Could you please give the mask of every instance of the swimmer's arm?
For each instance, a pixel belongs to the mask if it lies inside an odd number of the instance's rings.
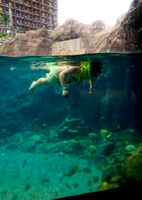
[[[72,75],[78,73],[79,71],[80,70],[76,67],[72,67],[72,68],[67,69],[63,71],[59,74],[59,77],[60,83],[63,89],[62,96],[67,97],[69,96],[68,88],[67,88],[64,90],[65,87],[68,87],[66,86],[66,82],[65,79],[66,81],[66,76],[70,74]]]
[[[65,83],[66,77],[67,75],[71,74],[72,75],[78,73],[79,69],[78,67],[71,67],[73,68],[69,68],[61,72],[59,75],[60,85],[61,83],[62,88],[66,87],[66,81]]]
[[[94,92],[93,83],[93,79],[89,81],[90,86],[89,89],[89,94],[92,94]]]

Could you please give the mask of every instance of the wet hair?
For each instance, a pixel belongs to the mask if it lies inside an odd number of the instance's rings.
[[[91,62],[91,75],[97,77],[98,75],[98,74],[102,73],[102,63],[100,62]]]

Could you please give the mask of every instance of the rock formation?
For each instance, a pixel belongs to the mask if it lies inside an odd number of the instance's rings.
[[[124,15],[119,18],[115,26],[111,28],[105,26],[103,22],[99,20],[91,24],[87,25],[85,25],[74,20],[67,20],[63,25],[58,27],[54,29],[50,36],[53,40],[57,42],[76,38],[81,38],[83,43],[83,50],[85,47],[85,53],[93,53],[106,52],[110,53],[121,52],[119,53],[126,52],[138,52],[142,49],[141,43],[142,45],[141,37],[142,27],[141,29],[142,21],[142,0],[138,0],[140,1],[133,1],[133,2],[128,12]],[[60,52],[60,55],[62,50],[63,49],[58,49],[57,54]],[[72,54],[74,54],[73,51]]]
[[[5,41],[0,48],[0,55],[3,56],[9,56],[13,57],[17,56],[46,56],[51,55],[51,49],[52,41],[49,37],[49,34],[47,30],[43,29],[40,29],[36,31],[28,31],[27,33],[23,34],[18,34],[13,38],[15,39],[7,40]]]
[[[111,53],[117,53],[140,52],[142,48],[141,34],[142,32],[142,0],[134,0],[129,9],[129,11],[118,19],[116,25],[113,27],[106,27],[102,21],[98,20],[91,24],[87,24],[80,23],[73,19],[68,19],[63,25],[59,26],[52,31],[51,34],[47,31],[49,30],[42,29],[34,31],[28,31],[27,33],[20,35],[16,35],[14,39],[8,40],[3,43],[0,48],[0,56],[40,56],[63,55],[77,54],[90,53],[100,53],[104,52]],[[82,44],[80,50],[76,51],[66,48],[66,46],[59,46],[59,44],[56,48],[56,43],[63,41],[69,41],[73,39],[76,39],[79,38]],[[54,48],[54,51],[51,49]]]

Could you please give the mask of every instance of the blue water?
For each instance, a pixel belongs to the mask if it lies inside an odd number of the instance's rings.
[[[0,180],[0,199],[5,200],[14,199],[12,200],[22,199],[26,200],[33,199],[44,200],[64,197],[87,193],[118,187],[120,187],[127,182],[127,168],[126,164],[128,157],[132,155],[135,151],[128,151],[126,147],[132,144],[135,149],[139,146],[141,141],[142,103],[141,87],[142,83],[142,70],[141,65],[142,61],[141,54],[88,54],[90,55],[45,57],[18,57],[14,58],[6,57],[0,57],[0,128],[0,174],[3,174]],[[39,86],[33,94],[29,92],[29,88],[32,82],[41,77],[45,77],[45,74],[49,72],[47,69],[42,69],[48,64],[55,62],[66,64],[75,64],[88,58],[94,61],[102,62],[103,66],[102,73],[97,76],[94,81],[94,94],[88,94],[89,89],[89,85],[86,80],[79,86],[75,83],[69,84],[69,89],[70,95],[67,99],[62,96],[62,92],[60,84]]]

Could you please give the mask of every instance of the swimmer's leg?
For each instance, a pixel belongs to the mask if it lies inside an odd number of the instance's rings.
[[[33,93],[36,87],[40,85],[48,84],[48,82],[47,78],[40,78],[36,81],[33,81],[29,89],[29,91]]]

